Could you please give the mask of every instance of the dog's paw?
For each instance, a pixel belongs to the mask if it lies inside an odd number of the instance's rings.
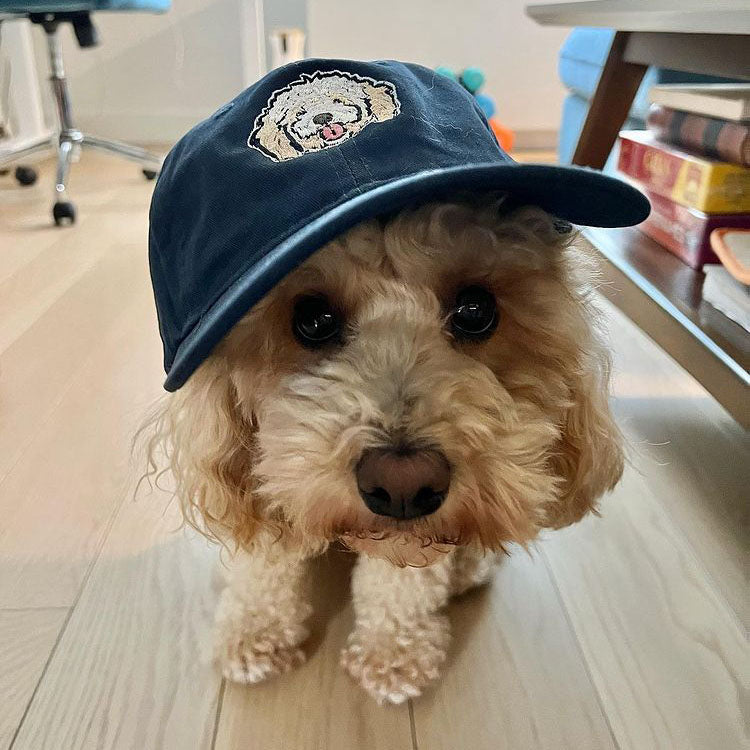
[[[216,657],[224,677],[233,682],[244,684],[253,684],[290,671],[305,662],[305,652],[297,645],[303,641],[306,633],[296,629],[292,632],[285,631],[280,626],[279,629],[268,629],[256,633],[240,632],[229,636],[225,634],[216,641]]]
[[[424,687],[439,677],[440,668],[445,659],[450,636],[447,618],[435,615],[424,622],[390,633],[380,633],[356,629],[349,637],[347,646],[341,652],[341,665],[380,705],[387,702],[399,704],[410,698],[420,696]]]

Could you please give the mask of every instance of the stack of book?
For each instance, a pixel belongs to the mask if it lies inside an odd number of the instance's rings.
[[[652,212],[648,220],[640,226],[642,230],[693,268],[718,262],[709,242],[710,233],[717,228],[750,228],[750,84],[706,84],[702,85],[666,85],[653,87],[651,93],[652,108],[648,120],[648,131],[622,131],[618,168],[626,177],[636,182],[651,200]]]

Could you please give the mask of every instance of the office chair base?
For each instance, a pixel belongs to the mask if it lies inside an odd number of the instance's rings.
[[[145,178],[151,180],[157,176],[162,166],[162,157],[136,146],[83,133],[75,125],[63,60],[63,51],[58,32],[59,23],[71,23],[80,46],[84,47],[93,46],[96,42],[96,33],[87,11],[66,13],[48,13],[30,14],[30,20],[43,28],[47,42],[50,68],[50,82],[58,116],[58,135],[53,138],[46,136],[15,151],[0,149],[0,170],[18,163],[33,154],[56,153],[57,157],[53,218],[57,226],[75,222],[76,212],[73,203],[68,200],[68,179],[72,163],[77,161],[81,150],[90,148],[134,162],[139,165]],[[20,166],[16,173],[17,179],[24,185],[23,179],[32,175],[22,172],[19,178]]]
[[[52,213],[55,224],[59,226],[75,223],[76,213],[74,204],[68,198],[68,183],[71,164],[77,160],[81,150],[91,149],[128,160],[141,166],[141,173],[146,180],[151,181],[157,177],[161,168],[162,157],[147,150],[118,141],[99,138],[71,129],[62,133],[54,140],[46,138],[16,151],[0,151],[0,174],[9,171],[15,163],[14,177],[20,185],[27,186],[35,184],[38,176],[36,170],[28,166],[17,164],[32,155],[39,156],[46,154],[58,156],[55,181],[55,200]]]
[[[61,226],[66,223],[75,224],[76,214],[75,207],[73,203],[66,201],[58,201],[53,206],[53,218],[56,225]]]
[[[31,167],[20,165],[15,168],[14,173],[14,177],[20,186],[31,186],[37,181],[38,175],[37,171]],[[10,173],[10,168],[0,168],[0,176],[4,176]]]
[[[17,182],[22,186],[30,186],[36,183],[38,176],[37,171],[31,167],[25,166],[17,166],[14,172],[14,176]]]

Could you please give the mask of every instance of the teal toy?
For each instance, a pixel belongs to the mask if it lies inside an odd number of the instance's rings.
[[[435,69],[437,73],[457,82],[473,96],[477,105],[486,117],[491,128],[502,148],[507,152],[512,150],[515,136],[512,130],[501,123],[496,117],[496,108],[494,100],[486,94],[478,92],[486,80],[485,75],[479,67],[468,67],[459,74],[447,66],[441,65]]]
[[[439,74],[449,78],[453,80],[458,81],[459,80],[457,75],[450,67],[440,65],[434,70]]]
[[[485,75],[482,70],[476,67],[468,67],[461,73],[460,80],[461,84],[472,94],[476,94],[482,86],[486,80]]]

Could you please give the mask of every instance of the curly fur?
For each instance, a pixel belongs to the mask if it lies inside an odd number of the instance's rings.
[[[245,316],[187,383],[155,417],[151,450],[167,452],[186,519],[210,536],[236,545],[235,570],[219,611],[217,653],[228,678],[251,681],[286,670],[302,659],[305,561],[337,540],[362,553],[353,580],[356,626],[342,658],[345,668],[378,700],[396,701],[415,695],[436,676],[448,644],[447,621],[439,613],[449,596],[487,579],[495,553],[511,542],[527,545],[544,527],[560,528],[581,518],[620,477],[623,461],[619,435],[607,408],[608,357],[597,330],[591,268],[574,237],[559,235],[550,216],[530,206],[503,214],[497,200],[430,204],[359,225],[315,254]],[[450,492],[437,513],[405,522],[371,514],[359,497],[353,469],[365,449],[388,445],[400,439],[441,448],[452,468]],[[342,345],[314,352],[297,345],[289,323],[295,298],[309,292],[325,293],[348,323]],[[446,314],[458,289],[477,283],[494,292],[500,313],[499,327],[488,341],[462,344],[446,333]]]

